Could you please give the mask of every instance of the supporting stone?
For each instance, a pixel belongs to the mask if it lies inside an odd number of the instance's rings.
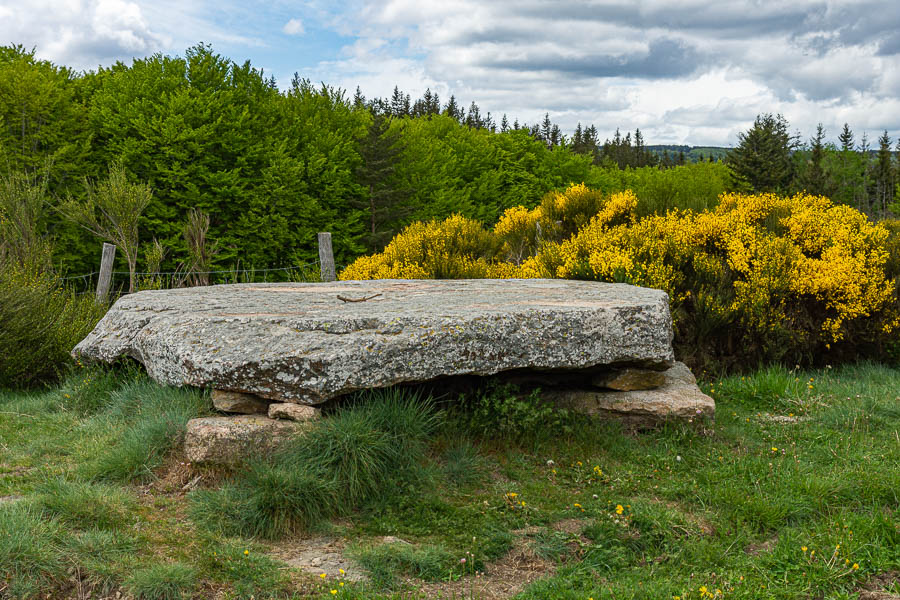
[[[657,388],[664,384],[665,380],[664,372],[653,370],[630,368],[624,369],[617,369],[610,372],[595,376],[592,380],[592,384],[597,387],[610,389],[620,391],[626,391],[645,390]]]
[[[194,419],[188,422],[185,440],[185,454],[189,461],[196,463],[227,465],[237,463],[275,449],[293,436],[301,434],[304,428],[301,424],[291,421],[271,419],[265,416],[247,415],[225,417],[208,417]]]
[[[696,384],[696,380],[686,365],[679,362],[663,373],[665,380],[662,386],[651,390],[617,391],[582,390],[564,390],[560,389],[543,391],[542,397],[562,407],[571,409],[585,414],[616,418],[633,424],[648,425],[671,419],[689,419],[714,416],[715,407],[713,399],[703,393]]]
[[[228,413],[249,414],[257,414],[264,415],[268,413],[269,402],[254,395],[241,392],[237,392],[213,389],[211,394],[211,398],[214,406],[219,411]]]
[[[320,410],[310,406],[300,405],[292,403],[273,403],[268,406],[268,416],[273,419],[283,419],[300,422],[305,422],[315,420],[320,417]]]

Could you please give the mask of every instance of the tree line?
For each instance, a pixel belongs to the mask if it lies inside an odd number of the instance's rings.
[[[802,184],[830,194],[837,200],[890,214],[895,190],[886,186],[898,179],[892,155],[889,159],[892,180],[879,171],[880,154],[858,149],[800,148],[795,142],[766,132],[756,159],[751,149],[768,120],[758,120],[726,162],[693,163],[681,153],[659,155],[647,148],[640,129],[601,141],[596,125],[579,125],[569,137],[547,116],[532,125],[482,111],[474,101],[465,109],[453,95],[445,101],[429,90],[416,100],[396,88],[390,98],[366,98],[358,88],[354,95],[295,76],[286,90],[248,62],[237,64],[201,44],[178,56],[157,55],[82,73],[37,58],[22,46],[0,46],[0,175],[27,174],[40,180],[50,208],[36,225],[41,235],[53,240],[53,261],[60,269],[76,274],[96,270],[98,243],[83,219],[72,218],[104,185],[126,190],[143,185],[150,191],[139,221],[139,252],[128,249],[128,267],[140,262],[145,270],[174,270],[185,263],[242,268],[278,267],[315,261],[317,231],[332,231],[336,262],[345,265],[359,255],[377,250],[409,223],[459,214],[493,224],[511,206],[536,207],[546,193],[579,181],[606,192],[634,189],[645,211],[660,212],[676,207],[702,209],[713,205],[721,192],[748,187],[788,191]],[[774,152],[772,138],[782,145]]]
[[[804,143],[798,134],[792,134],[783,115],[764,114],[758,116],[750,130],[739,135],[739,145],[728,154],[727,164],[745,185],[756,191],[787,193],[803,191],[828,197],[837,202],[853,206],[873,218],[882,219],[900,214],[900,138],[892,150],[892,141],[886,129],[877,140],[877,147],[873,147],[866,133],[861,134],[858,142],[849,124],[845,123],[836,143],[826,142],[826,129],[819,123],[814,135]]]

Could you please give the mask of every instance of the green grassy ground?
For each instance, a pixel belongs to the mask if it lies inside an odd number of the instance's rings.
[[[569,417],[532,419],[526,411],[508,413],[495,426],[476,401],[468,412],[420,410],[395,427],[399,412],[367,409],[364,403],[330,415],[311,438],[283,455],[230,472],[196,471],[180,456],[180,437],[187,419],[211,411],[206,394],[159,387],[135,372],[81,371],[56,389],[27,393],[0,392],[0,598],[64,597],[209,598],[408,598],[412,597],[606,599],[738,598],[819,599],[888,598],[900,590],[900,370],[866,364],[806,373],[774,369],[702,384],[717,401],[716,421],[675,424],[636,434],[613,425]],[[319,538],[328,540],[370,581],[354,582],[338,573],[303,572],[280,561],[295,546]],[[509,418],[529,426],[526,434],[513,433]],[[494,393],[489,406],[506,406]],[[404,541],[386,545],[385,535]]]

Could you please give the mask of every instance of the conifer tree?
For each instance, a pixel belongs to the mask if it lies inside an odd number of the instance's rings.
[[[375,114],[365,136],[360,142],[360,154],[362,161],[356,170],[356,179],[367,191],[367,206],[362,207],[368,214],[367,232],[364,238],[364,243],[370,251],[380,249],[398,232],[403,219],[413,211],[407,201],[411,194],[411,190],[398,184],[393,177],[403,149],[399,130],[390,126],[390,118],[382,114]]]
[[[363,95],[359,86],[357,85],[353,100],[353,104],[354,108],[361,109],[359,108],[364,108],[366,104],[366,100],[364,95]]]
[[[480,109],[473,100],[469,108],[464,122],[467,127],[479,129],[482,128],[484,124],[480,113]]]
[[[502,116],[500,124],[500,129],[501,133],[505,133],[510,130],[509,129],[509,124],[508,119],[506,114],[504,113]]]
[[[739,145],[728,153],[727,162],[735,176],[749,184],[755,191],[768,192],[787,189],[793,177],[793,166],[791,154],[797,144],[796,139],[788,131],[788,123],[782,115],[773,115],[768,113],[757,116],[753,126],[747,132],[739,134]]]
[[[454,95],[451,95],[446,106],[444,110],[444,114],[458,121],[458,122],[462,122],[464,117],[463,113],[463,109],[459,106],[456,100]]]
[[[841,150],[845,152],[854,150],[854,137],[852,132],[849,127],[849,125],[845,122],[843,126],[843,130],[839,136],[839,140],[841,144]]]
[[[891,140],[886,129],[881,137],[879,137],[879,147],[874,168],[874,200],[873,207],[883,216],[886,214],[887,208],[893,201],[893,196],[895,184],[893,175],[894,171],[892,161]]]
[[[829,195],[829,187],[826,180],[827,176],[825,172],[823,164],[825,156],[825,131],[823,125],[819,123],[814,137],[810,139],[809,148],[809,155],[802,169],[799,180],[800,187],[811,194],[818,195]]]

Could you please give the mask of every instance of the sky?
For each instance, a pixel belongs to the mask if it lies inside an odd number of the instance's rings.
[[[294,74],[354,92],[358,85],[366,96],[389,96],[395,85],[415,98],[429,88],[445,102],[452,93],[465,106],[475,100],[483,113],[535,124],[546,114],[568,133],[579,123],[596,125],[602,141],[616,130],[642,129],[646,143],[733,146],[759,113],[782,113],[802,139],[809,139],[820,121],[833,142],[846,121],[859,139],[864,131],[872,142],[886,129],[895,141],[900,133],[900,2],[896,0],[610,0],[571,2],[560,0],[464,0],[302,1],[274,0],[0,0],[0,42],[34,48],[39,57],[83,71],[157,53],[178,55],[201,41],[239,64],[249,60],[286,87]]]

